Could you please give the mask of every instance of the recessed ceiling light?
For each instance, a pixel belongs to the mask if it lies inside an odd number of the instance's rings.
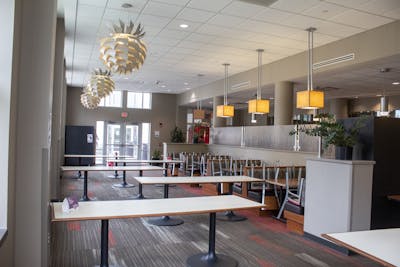
[[[165,88],[167,86],[165,85],[161,85],[162,88]]]
[[[129,3],[124,3],[120,6],[123,8],[129,8],[133,7],[133,5]]]
[[[187,24],[180,24],[179,27],[182,28],[187,28],[190,26]]]
[[[188,82],[184,82],[184,85],[188,85],[189,83]]]
[[[400,83],[400,82],[396,82],[398,81],[391,83],[394,85],[399,85]]]
[[[358,99],[359,97],[358,96],[354,96],[354,99]]]
[[[188,90],[192,89],[189,87],[184,88],[187,90]]]
[[[123,77],[123,79],[128,80],[130,78],[128,77]]]

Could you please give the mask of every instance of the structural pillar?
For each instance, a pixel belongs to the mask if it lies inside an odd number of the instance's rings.
[[[348,99],[339,98],[337,99],[331,99],[330,102],[330,113],[335,115],[336,119],[341,119],[348,118]]]
[[[275,88],[274,93],[275,91],[274,108],[274,125],[287,125],[292,124],[293,112],[293,83],[286,81],[283,81],[275,83]]]
[[[215,96],[217,97],[213,97],[213,127],[222,127],[226,126],[226,119],[224,118],[217,117],[217,106],[219,105],[223,105],[224,103],[224,97],[222,96]]]

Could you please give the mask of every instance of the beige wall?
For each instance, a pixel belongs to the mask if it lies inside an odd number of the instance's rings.
[[[175,126],[177,113],[176,108],[176,95],[168,94],[152,94],[152,109],[150,110],[129,109],[123,108],[110,108],[102,107],[92,110],[86,109],[81,105],[80,100],[81,88],[72,88],[68,87],[67,92],[67,114],[66,125],[78,125],[95,126],[97,121],[130,122],[134,123],[149,122],[151,123],[152,131],[151,144],[151,151],[157,148],[161,151],[163,142],[170,142],[170,133]],[[128,112],[128,118],[126,119],[121,118],[121,114],[122,110]],[[154,135],[154,131],[160,131],[160,137],[156,138]]]

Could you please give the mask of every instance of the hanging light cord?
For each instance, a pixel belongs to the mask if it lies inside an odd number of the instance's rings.
[[[261,49],[257,49],[258,55],[258,77],[257,94],[257,100],[261,99],[261,86],[262,80],[261,82],[262,76],[262,52],[265,50]]]
[[[313,90],[313,68],[312,64],[313,60],[313,32],[317,29],[315,28],[311,27],[307,29],[308,33],[308,69],[307,86],[309,91],[312,90]]]
[[[229,64],[227,63],[222,64],[225,66],[225,71],[224,88],[224,105],[227,105],[227,101],[228,85],[228,68]]]

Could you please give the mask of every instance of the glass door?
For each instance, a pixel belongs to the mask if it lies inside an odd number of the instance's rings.
[[[96,132],[97,136],[96,143],[96,154],[99,155],[116,155],[115,154],[128,156],[134,159],[149,159],[150,151],[150,137],[151,123],[145,123],[136,124],[132,123],[125,123],[101,121],[97,121],[96,126]],[[105,163],[105,159],[101,158],[96,159],[96,164]]]

